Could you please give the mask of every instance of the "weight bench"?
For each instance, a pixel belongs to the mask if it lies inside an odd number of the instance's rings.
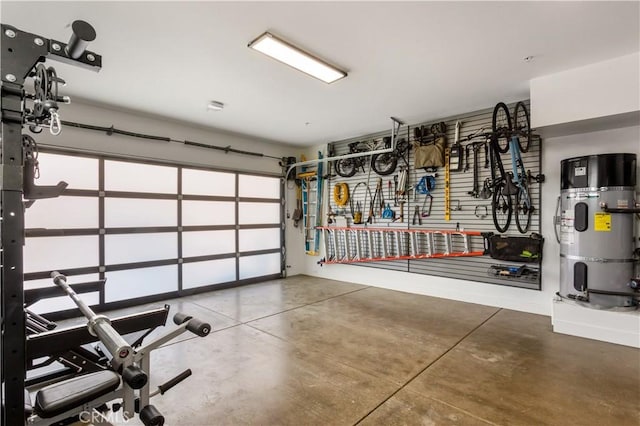
[[[26,361],[28,373],[25,383],[27,388],[48,383],[78,375],[102,371],[107,368],[108,358],[104,353],[106,349],[93,345],[100,340],[90,334],[85,325],[59,328],[57,324],[29,310],[30,306],[40,300],[67,295],[65,291],[58,287],[41,288],[25,290],[25,317],[27,329],[26,354]],[[112,319],[112,327],[134,348],[139,347],[145,338],[158,327],[166,325],[170,306],[166,306]],[[105,279],[91,282],[69,285],[77,293],[87,293],[104,290]]]
[[[185,314],[178,313],[174,315],[173,321],[178,327],[137,348],[132,347],[118,332],[113,324],[126,331],[126,327],[101,315],[97,315],[83,302],[66,282],[66,276],[54,271],[52,277],[55,283],[69,295],[89,321],[85,330],[90,335],[84,339],[98,338],[107,351],[108,360],[104,370],[80,375],[45,386],[36,391],[33,407],[24,407],[28,425],[40,426],[49,425],[87,413],[97,409],[104,409],[106,403],[116,400],[122,400],[111,404],[114,412],[122,408],[124,419],[131,419],[137,412],[144,426],[160,426],[164,424],[164,417],[153,405],[149,404],[150,398],[164,393],[191,375],[191,369],[186,370],[151,392],[149,376],[151,351],[170,341],[185,331],[189,331],[201,337],[207,336],[211,329],[210,325]],[[56,330],[35,335],[31,348],[30,356],[42,355],[42,334],[54,333]],[[77,336],[82,334],[75,327],[72,333]],[[81,337],[75,342],[83,342]]]

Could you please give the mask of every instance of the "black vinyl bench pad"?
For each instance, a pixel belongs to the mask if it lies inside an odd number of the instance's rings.
[[[99,397],[116,390],[120,384],[120,378],[118,374],[110,370],[106,370],[73,378],[47,386],[38,391],[36,395],[34,410],[41,418],[50,418],[87,403]]]

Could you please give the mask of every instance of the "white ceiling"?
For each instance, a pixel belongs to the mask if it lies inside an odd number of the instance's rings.
[[[501,100],[526,99],[531,78],[639,51],[639,2],[196,2],[1,2],[2,22],[43,36],[67,41],[71,31],[66,26],[76,19],[86,20],[96,28],[98,36],[89,48],[103,55],[103,70],[97,74],[64,65],[55,65],[60,75],[69,82],[64,93],[93,101],[295,145],[313,145],[390,128],[390,115],[410,123],[429,120],[489,107]],[[349,76],[329,86],[247,48],[248,43],[267,29],[348,71]],[[227,104],[223,112],[207,112],[205,105],[211,99]],[[533,62],[522,61],[528,55],[534,55]]]

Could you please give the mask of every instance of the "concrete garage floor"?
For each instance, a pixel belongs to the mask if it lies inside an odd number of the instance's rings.
[[[183,311],[210,322],[215,330],[206,338],[189,338],[155,351],[152,363],[154,383],[158,384],[189,367],[195,375],[153,402],[165,415],[168,425],[480,425],[484,424],[519,425],[640,425],[640,350],[553,333],[548,317],[304,276],[295,277],[188,297],[173,302],[172,311]]]

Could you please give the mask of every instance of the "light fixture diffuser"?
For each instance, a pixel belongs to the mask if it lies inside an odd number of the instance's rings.
[[[347,76],[347,73],[282,40],[268,32],[266,32],[260,36],[247,46],[307,74],[323,81],[327,83],[331,83]]]

